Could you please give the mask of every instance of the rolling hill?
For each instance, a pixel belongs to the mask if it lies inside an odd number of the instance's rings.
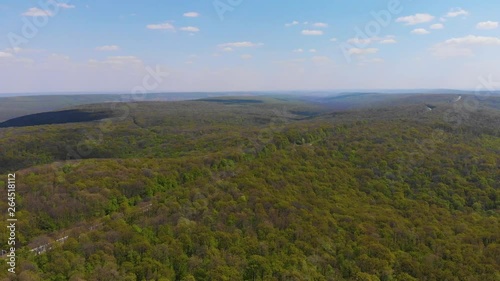
[[[169,102],[96,103],[14,119],[0,124],[0,172],[17,174],[20,276],[27,280],[498,280],[500,269],[500,114],[498,97],[483,99],[466,95],[406,95],[351,94],[343,96],[317,98],[290,96],[204,98],[200,100]],[[87,114],[67,119],[74,113],[106,113],[89,119]],[[38,255],[31,250],[50,244]],[[0,239],[6,241],[8,233],[3,228]],[[2,264],[0,274],[5,274],[7,265]],[[6,208],[6,200],[0,202],[0,208]]]

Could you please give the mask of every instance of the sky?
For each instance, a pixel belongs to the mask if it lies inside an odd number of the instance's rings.
[[[488,81],[489,87],[500,87],[500,32],[500,1],[494,1],[449,0],[431,1],[399,0],[310,0],[306,1],[240,0],[122,0],[118,1],[104,0],[37,0],[1,0],[0,5],[0,93],[94,92],[237,91],[264,91],[364,89],[476,89]]]

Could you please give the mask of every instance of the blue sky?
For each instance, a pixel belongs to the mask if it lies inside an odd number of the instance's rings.
[[[481,1],[481,5],[469,0],[413,1],[409,0],[374,0],[370,1],[320,0],[313,1],[215,0],[205,1],[175,0],[113,1],[109,0],[35,1],[1,0],[0,8],[0,93],[24,92],[109,91],[127,92],[143,85],[152,72],[156,72],[156,80],[148,84],[148,91],[238,91],[437,88],[476,89],[484,78],[500,82],[500,1]]]

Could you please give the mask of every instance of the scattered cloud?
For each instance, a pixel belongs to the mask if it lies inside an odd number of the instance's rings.
[[[452,38],[438,44],[431,48],[432,54],[438,57],[444,58],[462,56],[471,56],[475,54],[471,48],[475,46],[500,46],[500,38],[496,37],[489,37],[470,35],[464,37]]]
[[[298,53],[302,53],[305,51],[301,48],[293,50],[293,52]]]
[[[148,29],[155,30],[170,30],[174,31],[175,29],[175,28],[172,24],[168,23],[161,23],[159,24],[150,24],[146,26]]]
[[[302,23],[302,25],[309,25],[309,24],[314,27],[319,28],[327,28],[329,25],[326,23],[321,22],[311,23],[307,21],[303,22]],[[284,24],[286,25],[284,26],[289,27],[299,25],[301,24],[299,21],[292,21],[292,22]]]
[[[364,46],[369,45],[373,43],[388,44],[393,44],[398,42],[395,40],[395,36],[391,35],[388,36],[382,37],[377,37],[361,38],[357,37],[348,39],[347,43],[352,44],[358,46]]]
[[[59,54],[53,53],[47,58],[50,60],[67,61],[71,60],[70,59],[70,57],[66,55],[63,54]]]
[[[70,5],[66,3],[58,3],[57,6],[64,9],[71,9],[76,7],[74,5]]]
[[[430,49],[432,54],[437,57],[442,58],[460,57],[469,56],[473,56],[473,52],[471,49],[458,46],[442,44],[438,44]]]
[[[330,62],[332,60],[329,57],[325,56],[315,56],[311,58],[312,61],[317,64],[322,64]]]
[[[328,26],[328,24],[320,22],[315,23],[313,25],[314,27],[323,28],[327,28]]]
[[[19,54],[23,53],[28,54],[37,54],[45,52],[44,50],[40,49],[31,49],[16,47],[12,48],[8,48],[3,51],[14,54]]]
[[[45,10],[35,7],[31,7],[33,8],[30,8],[22,14],[22,16],[35,17],[51,17],[55,16],[54,12],[49,10]],[[76,7],[74,5],[70,5],[66,3],[57,3],[57,7],[64,9],[71,9]]]
[[[429,31],[423,28],[418,28],[411,31],[412,34],[422,35],[425,35],[430,33]]]
[[[389,39],[384,39],[380,41],[380,44],[394,44],[398,42],[393,38],[387,38]]]
[[[49,10],[44,10],[34,7],[33,8],[29,8],[27,11],[22,14],[23,16],[36,17],[50,17],[54,16],[53,12]]]
[[[219,47],[224,49],[227,48],[243,48],[254,47],[258,47],[264,45],[261,43],[255,43],[247,41],[242,41],[244,42],[233,42],[220,44],[218,45]]]
[[[339,41],[338,40],[337,38],[332,38],[328,41],[335,42]]]
[[[382,63],[385,61],[381,58],[374,58],[369,60],[365,61],[367,62],[372,63]]]
[[[13,48],[9,48],[5,50],[8,52],[12,52],[17,53],[22,51],[23,49],[19,47],[15,47]]]
[[[453,38],[446,41],[445,40],[445,44],[464,45],[499,45],[500,47],[500,38],[496,37],[487,37],[481,36],[469,35],[469,36],[457,38]]]
[[[437,30],[445,28],[443,27],[445,26],[441,23],[435,23],[437,24],[432,24],[430,27],[430,29]]]
[[[313,36],[319,36],[323,35],[323,31],[319,30],[304,30],[300,33],[302,33],[302,35]]]
[[[3,63],[19,65],[22,64],[31,64],[35,62],[31,59],[23,57],[18,57],[13,54],[16,53],[15,49],[19,49],[20,50],[19,48],[10,48],[2,51],[0,51],[0,65],[4,64]]]
[[[89,60],[89,65],[104,64],[109,65],[115,67],[122,67],[127,65],[136,64],[134,65],[143,64],[142,60],[134,56],[111,56],[102,61],[94,60]]]
[[[351,38],[347,40],[347,43],[351,44],[360,45],[367,45],[373,42],[372,39],[368,38],[364,38],[364,39],[357,37],[355,38]]]
[[[386,62],[381,58],[375,58],[367,59],[363,57],[360,57],[358,60],[358,64],[359,66],[363,66],[369,64],[378,64]]]
[[[280,65],[288,68],[293,67],[298,67],[302,66],[303,63],[307,61],[306,60],[302,58],[298,59],[294,59],[277,61],[273,61],[274,64]]]
[[[469,12],[461,8],[452,8],[445,16],[445,17],[450,18],[461,16],[465,16],[469,15]]]
[[[103,45],[105,46],[100,46],[95,48],[95,50],[100,51],[116,51],[120,49],[120,47],[116,45]]]
[[[425,14],[419,13],[414,15],[403,17],[398,18],[397,17],[396,22],[401,22],[406,24],[407,25],[415,25],[430,22],[434,20],[436,18],[435,17],[429,14]]]
[[[252,55],[248,54],[243,54],[242,56],[241,54],[241,59],[246,60],[252,59],[254,57]]]
[[[348,50],[348,53],[351,55],[361,55],[374,54],[378,52],[380,50],[376,48],[352,48]]]
[[[309,49],[309,52],[311,53],[315,53],[318,51],[315,49]]]
[[[484,21],[486,22],[479,22],[476,26],[477,29],[485,30],[489,30],[498,28],[499,24],[498,22],[488,21]]]
[[[181,27],[180,30],[190,32],[198,32],[201,30],[197,27],[189,26],[185,27]]]
[[[0,51],[0,59],[5,58],[9,58],[13,57],[13,54],[6,52]]]
[[[201,15],[197,12],[187,12],[183,14],[184,17],[193,18],[199,17]]]

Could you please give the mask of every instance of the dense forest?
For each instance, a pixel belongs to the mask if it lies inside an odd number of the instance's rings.
[[[57,124],[52,117],[63,118],[60,112],[47,119],[47,124],[17,122],[15,127],[0,128],[0,184],[6,187],[7,173],[17,172],[18,258],[17,275],[7,274],[8,264],[0,264],[0,277],[4,280],[169,280],[173,281],[214,280],[386,280],[500,280],[500,97],[481,99],[470,96],[459,99],[454,95],[414,95],[377,99],[377,106],[361,104],[357,95],[347,97],[317,101],[295,98],[260,97],[256,98],[225,98],[178,102],[151,102],[83,105],[71,109],[83,112],[113,112],[97,120],[77,120],[73,123]],[[8,241],[8,230],[2,227],[0,241]],[[0,199],[0,209],[7,210],[7,201]],[[2,211],[2,221],[8,218]]]

